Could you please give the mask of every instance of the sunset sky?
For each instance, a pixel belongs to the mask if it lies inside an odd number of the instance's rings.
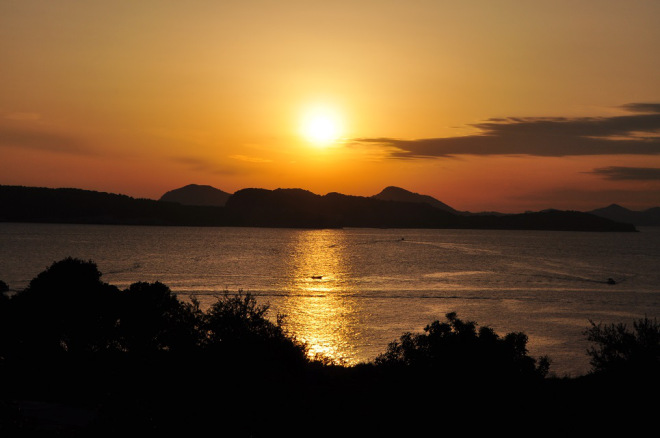
[[[331,191],[368,197],[391,185],[433,196],[459,210],[516,212],[549,208],[586,210],[616,203],[637,210],[660,205],[660,0],[448,1],[336,1],[100,0],[0,0],[0,184],[51,187],[75,187],[156,199],[166,191],[192,183],[207,184],[229,192],[249,187],[304,188],[321,195]]]

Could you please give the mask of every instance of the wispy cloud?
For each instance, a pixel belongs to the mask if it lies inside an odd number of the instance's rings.
[[[660,103],[632,103],[626,104],[620,107],[631,112],[655,113],[660,113]]]
[[[226,175],[244,174],[245,172],[233,166],[224,165],[220,165],[203,158],[191,156],[177,156],[171,158],[173,161],[186,166],[192,170],[198,172],[203,172],[211,174]]]
[[[0,125],[0,146],[9,147],[15,147],[65,153],[84,155],[94,155],[94,152],[81,140],[72,136],[46,131],[27,128]]]
[[[595,174],[609,180],[623,180],[646,181],[660,181],[660,168],[636,167],[623,167],[611,166],[609,167],[597,168],[592,171],[587,173]]]
[[[653,206],[660,206],[660,195],[657,190],[623,189],[619,188],[615,189],[595,190],[584,187],[560,187],[546,190],[528,192],[510,196],[508,200],[515,200],[522,201],[522,205],[531,206],[536,209],[554,208],[565,209],[572,209],[584,211],[604,207],[613,203],[619,204],[631,209],[643,210]]]
[[[457,155],[526,155],[556,157],[582,155],[620,155],[625,154],[642,155],[655,155],[660,153],[660,104],[652,103],[631,103],[620,107],[632,114],[607,117],[589,117],[573,118],[559,117],[545,118],[533,117],[489,119],[483,122],[469,125],[477,130],[477,134],[455,137],[415,139],[411,140],[390,138],[359,138],[353,140],[353,146],[378,147],[387,151],[390,158],[405,159],[416,159],[446,157]]]
[[[24,121],[34,121],[38,120],[42,117],[39,113],[31,112],[13,112],[5,114],[4,118],[9,120]]]
[[[241,161],[253,163],[268,163],[272,162],[272,160],[259,157],[250,156],[244,155],[232,155],[228,157],[230,158]]]

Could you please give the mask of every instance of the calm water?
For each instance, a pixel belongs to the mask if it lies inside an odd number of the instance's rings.
[[[307,230],[238,228],[189,228],[0,223],[0,277],[15,290],[23,289],[33,277],[54,262],[68,256],[96,261],[105,281],[123,288],[136,281],[162,281],[182,298],[194,295],[206,306],[225,290],[235,292],[240,289],[257,294],[260,303],[271,305],[271,315],[286,313],[289,330],[317,351],[351,363],[371,360],[406,331],[421,332],[425,325],[455,310],[460,318],[490,326],[502,335],[512,331],[524,331],[528,336],[531,355],[549,355],[553,361],[551,370],[560,375],[582,375],[589,369],[584,332],[591,320],[604,323],[631,322],[635,317],[660,317],[660,228],[644,228],[638,233],[600,233],[466,230],[387,230],[375,229]],[[617,284],[605,284],[610,276]]]

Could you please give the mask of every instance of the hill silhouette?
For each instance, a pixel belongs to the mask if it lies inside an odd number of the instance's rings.
[[[370,197],[350,196],[337,193],[330,193],[323,196],[301,189],[244,189],[236,192],[226,203],[226,213],[230,224],[238,226],[274,227],[326,227],[428,228],[485,229],[521,229],[579,231],[636,231],[633,225],[613,221],[586,213],[571,211],[548,211],[506,215],[458,215],[436,208],[425,202],[384,201]]]
[[[183,205],[204,206],[209,206],[224,207],[231,194],[211,186],[205,185],[190,184],[186,186],[176,189],[167,192],[161,196],[160,201],[175,202]]]
[[[196,206],[186,206],[175,203],[143,199],[137,199],[124,195],[70,188],[49,188],[14,186],[0,186],[0,222],[80,223],[87,224],[154,225],[216,226],[224,223],[224,214],[222,207]]]
[[[430,228],[589,231],[636,231],[633,225],[617,222],[591,214],[573,211],[548,211],[503,215],[484,214],[478,215],[459,215],[437,208],[426,202],[387,201],[374,198],[331,193],[322,196],[303,189],[280,189],[272,190],[253,188],[239,190],[229,197],[224,207],[183,205],[178,203],[133,198],[123,195],[77,189],[56,189],[14,186],[0,186],[0,222],[92,223],[97,224],[277,227],[314,228],[366,227],[373,228]]]
[[[301,189],[244,189],[236,192],[229,200],[226,205],[228,217],[232,223],[250,226],[321,227],[329,228],[348,227],[360,227],[425,228],[458,226],[458,218],[450,213],[436,209],[427,204],[421,203],[386,201],[365,197],[345,195],[338,193],[330,193],[323,196]]]
[[[416,193],[394,186],[388,186],[375,196],[374,194],[371,198],[389,201],[411,202],[426,203],[438,209],[457,214],[461,213],[448,205],[430,196]]]
[[[623,222],[630,223],[637,226],[660,226],[660,207],[656,207],[641,211],[636,211],[630,210],[617,204],[612,204],[606,207],[590,211],[589,213],[612,220],[619,222]]]

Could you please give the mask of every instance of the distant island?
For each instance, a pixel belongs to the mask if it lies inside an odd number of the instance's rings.
[[[596,212],[549,210],[516,214],[460,212],[430,196],[417,194],[397,187],[388,187],[378,194],[370,197],[354,196],[335,193],[320,195],[301,189],[275,189],[246,188],[230,194],[209,186],[191,185],[165,193],[160,200],[138,199],[124,195],[70,188],[53,189],[49,188],[0,185],[0,222],[29,222],[142,225],[320,228],[362,227],[369,228],[433,228],[523,230],[594,231],[636,231],[635,224],[629,221],[612,219]]]
[[[152,225],[224,226],[224,211],[221,207],[199,206],[184,206],[178,203],[134,198],[124,195],[70,188],[51,188],[12,186],[0,186],[0,222],[80,223],[85,224]]]
[[[660,207],[655,207],[642,211],[633,211],[616,204],[611,204],[610,206],[603,208],[593,210],[588,212],[589,213],[615,221],[629,223],[639,226],[660,226]]]

